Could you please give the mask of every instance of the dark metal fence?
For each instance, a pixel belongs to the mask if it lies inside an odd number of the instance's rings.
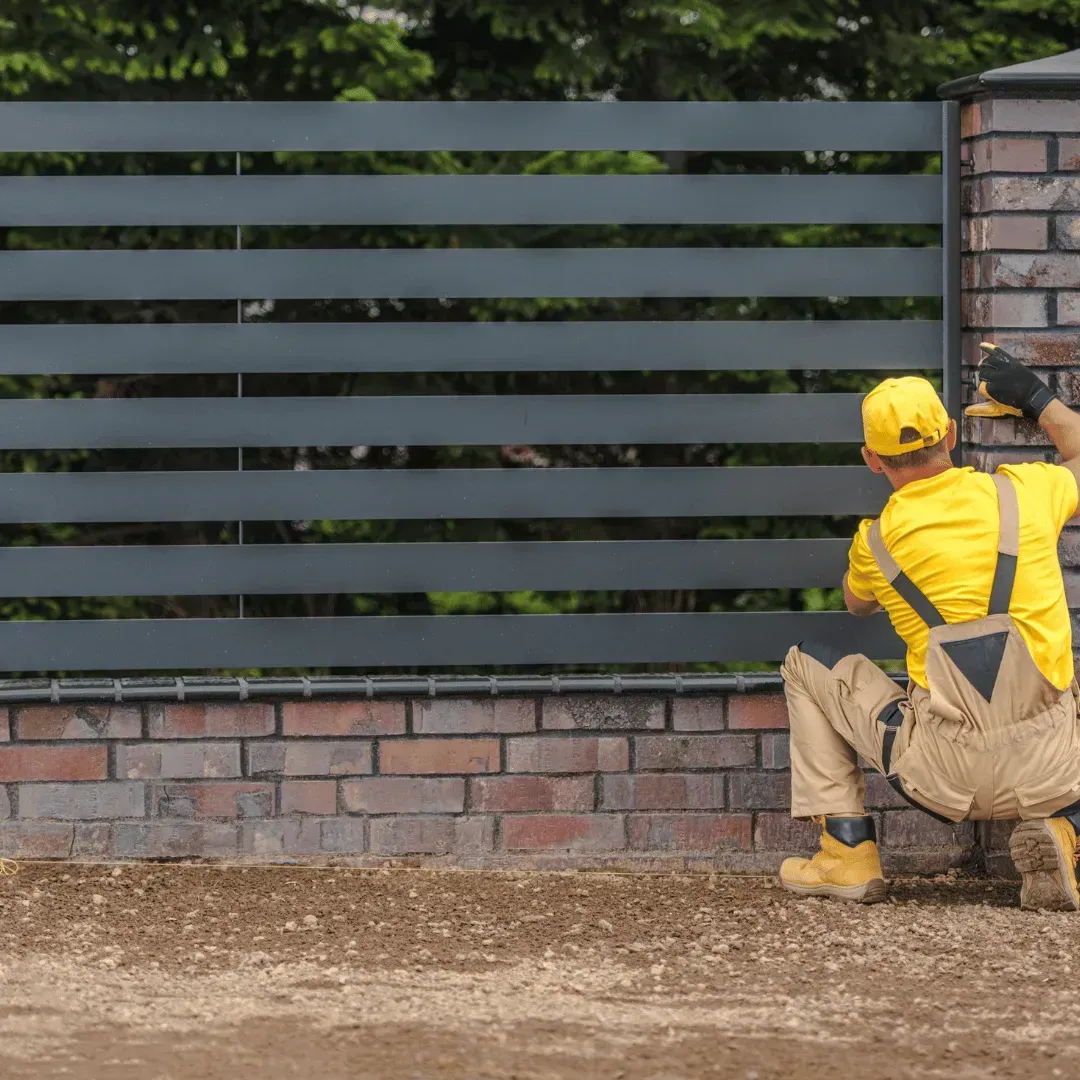
[[[387,250],[123,250],[7,251],[0,256],[0,301],[286,298],[942,296],[942,321],[67,325],[0,325],[0,374],[580,371],[838,369],[847,371],[941,367],[946,405],[959,415],[958,124],[955,103],[540,104],[46,103],[0,105],[0,152],[156,152],[310,150],[520,150],[941,151],[944,176],[61,176],[0,178],[0,226],[323,224],[942,224],[941,248],[686,248]],[[887,496],[883,484],[861,467],[784,467],[0,473],[2,523],[685,517],[874,514]],[[777,659],[793,641],[812,635],[883,658],[901,654],[884,620],[857,623],[842,613],[758,613],[15,621],[0,625],[0,657],[6,671],[495,666],[734,661]],[[0,401],[0,444],[15,450],[330,445],[531,445],[861,441],[857,394],[679,395],[242,398]],[[612,589],[706,589],[835,586],[843,573],[848,540],[818,539],[114,547],[9,547],[0,551],[0,595],[33,597]]]

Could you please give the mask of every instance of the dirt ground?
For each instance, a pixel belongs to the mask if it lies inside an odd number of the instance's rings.
[[[790,898],[765,880],[726,877],[458,873],[390,870],[26,864],[15,877],[0,878],[0,1075],[11,1080],[239,1080],[393,1078],[678,1080],[682,1078],[881,1080],[913,1077],[1030,1078],[1080,1076],[1080,996],[1073,968],[1080,939],[1080,915],[1019,912],[1015,885],[953,877],[893,882],[890,902],[869,908]]]

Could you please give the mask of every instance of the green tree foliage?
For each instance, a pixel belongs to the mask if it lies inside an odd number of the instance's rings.
[[[702,0],[693,4],[658,0],[407,0],[390,9],[339,0],[8,0],[0,11],[0,97],[6,100],[491,100],[753,100],[798,99],[934,100],[936,84],[959,75],[1050,54],[1073,45],[1080,0],[989,0],[913,3],[896,0]],[[440,154],[242,155],[244,172],[502,173],[936,172],[933,155],[632,153]],[[245,319],[292,320],[714,319],[935,317],[936,304],[909,300],[745,300],[656,300],[404,301],[247,304]],[[244,228],[244,246],[711,246],[897,244],[936,243],[934,229],[809,227]],[[872,376],[800,370],[794,357],[790,372],[341,375],[246,376],[245,394],[762,392],[861,389]],[[855,463],[854,447],[776,447],[765,431],[759,445],[488,448],[312,447],[244,452],[248,467],[393,468],[480,466]],[[460,522],[248,522],[245,540],[306,543],[380,540],[746,537],[846,534],[852,521],[712,518],[694,521]],[[801,592],[554,594],[531,593],[249,598],[248,612],[290,614],[703,610],[838,606],[837,590],[815,589]],[[238,164],[232,155],[9,154],[0,157],[0,172],[10,174],[232,173]],[[193,396],[236,393],[235,377],[113,377],[6,378],[0,384],[4,396]],[[232,247],[234,229],[8,229],[2,233],[6,250],[57,247]],[[205,543],[236,539],[235,522],[188,525],[56,526],[9,529],[0,534],[5,543]],[[235,305],[199,303],[7,304],[5,321],[176,321],[235,318]],[[231,468],[236,450],[2,454],[6,470]],[[235,611],[235,597],[0,602],[5,617],[226,614]]]

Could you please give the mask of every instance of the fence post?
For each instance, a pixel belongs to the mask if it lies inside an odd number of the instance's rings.
[[[1041,60],[994,70],[943,85],[938,92],[961,104],[962,240],[963,247],[962,288],[964,403],[973,398],[972,376],[980,341],[994,342],[1033,365],[1070,406],[1080,405],[1080,50]],[[988,472],[1007,462],[1054,459],[1053,449],[1041,430],[1028,421],[964,419],[964,461]],[[979,825],[978,841],[990,873],[1013,874],[1006,846],[1012,823],[998,822]],[[1071,527],[1062,534],[1061,557],[1075,629],[1080,608],[1080,528]]]

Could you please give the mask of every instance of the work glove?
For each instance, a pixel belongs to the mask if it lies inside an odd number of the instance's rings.
[[[988,398],[988,402],[969,406],[965,411],[965,415],[979,417],[1024,416],[1036,422],[1047,406],[1056,396],[1034,372],[997,345],[981,342],[979,346],[987,355],[982,359],[976,375],[978,392]]]

